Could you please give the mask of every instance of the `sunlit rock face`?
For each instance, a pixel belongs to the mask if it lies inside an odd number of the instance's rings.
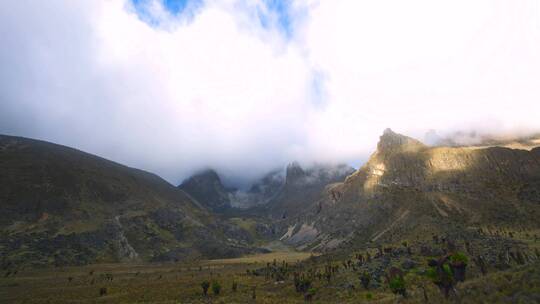
[[[342,244],[347,244],[374,241],[385,241],[448,230],[459,225],[476,226],[489,223],[505,225],[538,225],[537,218],[540,214],[537,195],[540,191],[540,148],[524,150],[493,146],[487,147],[430,147],[412,138],[398,134],[387,128],[380,138],[377,148],[365,165],[346,178],[344,182],[328,185],[313,206],[295,224],[295,229],[289,232],[289,240],[302,239],[302,246],[324,250],[335,240]],[[313,228],[309,231],[317,231],[317,235],[310,234],[311,239],[306,246],[306,238],[295,237],[303,224]]]

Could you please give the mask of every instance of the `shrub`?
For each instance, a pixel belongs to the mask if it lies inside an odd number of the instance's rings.
[[[218,295],[220,294],[221,286],[218,281],[213,281],[212,284],[212,290],[214,294],[214,295]]]
[[[450,266],[455,279],[459,282],[463,282],[465,280],[466,268],[468,263],[468,259],[467,256],[460,252],[457,252],[450,256]]]
[[[315,288],[309,288],[309,289],[304,295],[304,300],[308,302],[311,302],[317,291],[317,289]]]
[[[235,292],[237,291],[238,283],[235,281],[233,281],[232,286],[232,291]]]
[[[389,280],[389,286],[391,290],[394,294],[399,294],[405,297],[407,296],[405,282],[402,276],[397,276]]]
[[[403,296],[403,297],[407,297],[405,282],[403,275],[403,271],[400,269],[396,267],[391,267],[387,276],[387,280],[389,287],[394,294],[399,294]]]
[[[369,284],[371,280],[371,274],[365,271],[361,274],[360,279],[362,285],[365,289],[369,289]]]
[[[308,291],[311,287],[312,281],[306,278],[302,278],[300,279],[295,279],[295,288],[297,292],[304,293]]]
[[[461,252],[457,252],[450,256],[450,261],[453,263],[461,263],[467,265],[468,263],[468,257],[464,254]]]
[[[434,260],[430,260],[428,264],[431,267],[427,270],[426,274],[431,280],[434,284],[438,286],[440,290],[444,293],[445,297],[448,297],[450,292],[454,290],[454,286],[455,282],[453,273],[447,258],[443,258],[438,261]]]
[[[206,297],[209,287],[210,287],[210,283],[208,281],[204,281],[201,284],[201,288],[203,289],[203,293]]]

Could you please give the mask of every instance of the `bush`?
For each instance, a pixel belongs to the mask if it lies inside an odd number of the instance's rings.
[[[468,257],[464,254],[461,252],[457,252],[450,256],[450,259],[451,263],[455,264],[460,263],[467,265],[468,263]]]
[[[406,291],[405,281],[404,281],[403,277],[399,276],[396,276],[389,281],[389,286],[391,290],[394,294],[399,294],[405,297],[407,296]]]
[[[317,291],[317,289],[315,288],[309,288],[309,289],[304,295],[304,300],[308,302],[311,302]]]
[[[369,289],[369,284],[371,280],[371,274],[365,271],[361,274],[360,279],[362,285],[365,289]]]
[[[201,284],[201,288],[203,289],[203,293],[206,297],[209,287],[210,287],[210,283],[208,281],[204,281]]]
[[[221,286],[218,281],[213,281],[212,284],[212,290],[214,294],[214,295],[218,295],[220,294]]]
[[[428,265],[430,266],[426,273],[426,274],[431,280],[435,285],[437,285],[446,298],[448,298],[450,292],[454,290],[454,286],[455,282],[454,275],[451,267],[446,259],[442,259],[438,261],[434,260],[429,261]]]
[[[297,292],[304,293],[308,291],[311,287],[312,281],[306,278],[302,278],[300,279],[295,280],[295,288]]]

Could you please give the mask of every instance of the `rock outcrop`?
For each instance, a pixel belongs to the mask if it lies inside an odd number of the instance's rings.
[[[540,208],[538,197],[540,190],[540,147],[529,151],[499,147],[429,147],[416,140],[387,129],[381,137],[375,152],[364,166],[346,178],[344,182],[328,186],[318,201],[294,227],[308,225],[319,232],[309,240],[304,237],[300,245],[319,250],[324,250],[334,246],[337,240],[344,246],[369,242],[392,241],[420,236],[429,237],[433,234],[465,227],[481,227],[485,225],[528,226],[537,229],[539,225]],[[295,240],[296,229],[286,239]]]

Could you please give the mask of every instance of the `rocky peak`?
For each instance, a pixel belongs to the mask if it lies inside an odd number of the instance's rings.
[[[386,128],[380,138],[376,149],[380,152],[384,152],[398,150],[398,149],[402,150],[405,148],[414,148],[423,147],[424,145],[419,141],[410,137],[406,136],[396,133],[389,128]]]
[[[217,172],[211,169],[206,169],[206,170],[198,172],[183,182],[182,184],[191,183],[195,182],[198,183],[217,183],[221,184],[221,180],[218,175]]]
[[[289,183],[294,182],[306,176],[306,173],[299,163],[295,161],[289,164],[286,169],[286,183]]]
[[[229,190],[223,185],[219,176],[214,170],[207,169],[192,176],[183,182],[179,187],[194,198],[200,203],[215,211],[220,211],[229,207],[230,207],[229,194]]]

